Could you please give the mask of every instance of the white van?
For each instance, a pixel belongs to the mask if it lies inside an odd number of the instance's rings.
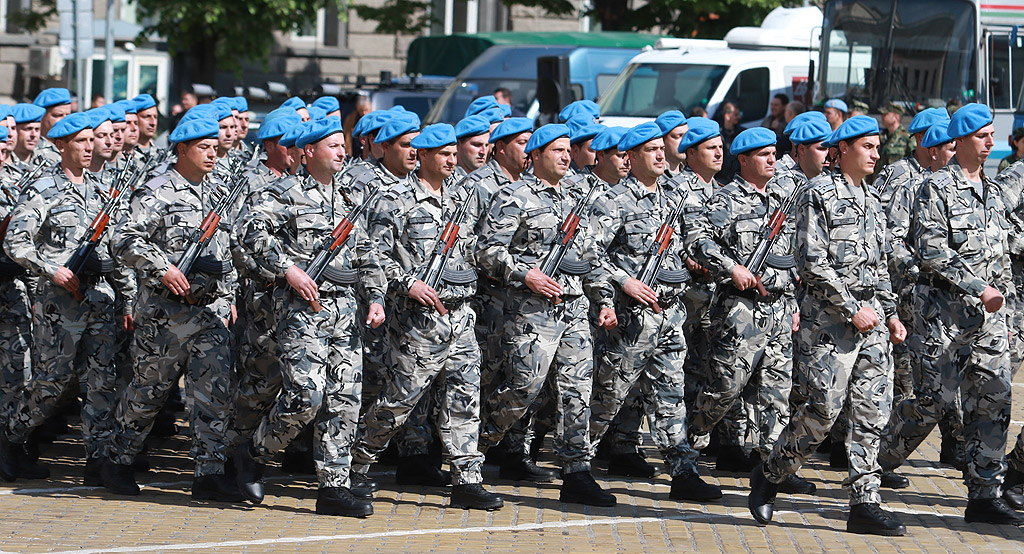
[[[604,125],[631,126],[651,120],[666,110],[678,109],[688,114],[693,107],[702,106],[712,118],[726,99],[736,104],[741,112],[741,124],[745,126],[757,125],[768,114],[771,100],[775,94],[784,93],[792,99],[808,100],[809,73],[818,57],[822,16],[817,7],[803,8],[775,8],[758,28],[741,27],[731,30],[722,41],[709,41],[705,44],[666,40],[633,58],[599,101]]]

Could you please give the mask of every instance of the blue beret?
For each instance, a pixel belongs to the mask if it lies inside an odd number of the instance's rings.
[[[659,126],[654,122],[644,122],[628,130],[621,138],[618,144],[618,150],[624,152],[634,148],[653,139],[662,137],[664,134]]]
[[[677,110],[669,110],[664,112],[656,118],[655,123],[657,123],[663,134],[664,134],[679,126],[687,124],[687,119],[681,111]]]
[[[465,137],[482,135],[489,132],[491,123],[487,118],[479,114],[464,118],[458,122],[454,129],[456,137],[460,139]]]
[[[720,126],[716,121],[701,117],[692,117],[688,119],[688,131],[681,140],[677,150],[682,153],[688,149],[698,145],[706,141],[721,135]]]
[[[581,128],[595,124],[594,119],[588,116],[584,115],[582,116],[576,116],[563,123],[570,129],[570,136]]]
[[[407,133],[418,131],[421,125],[419,117],[415,113],[410,112],[393,115],[381,128],[374,140],[375,143],[381,143],[390,141],[399,137]]]
[[[211,103],[210,106],[213,106],[215,110],[215,118],[218,122],[229,117],[233,117],[234,113],[229,103]]]
[[[730,147],[730,153],[735,156],[740,154],[744,154],[753,150],[777,144],[777,139],[774,131],[761,127],[753,127],[740,132],[733,140]]]
[[[9,136],[9,128],[6,126],[0,126],[0,142],[3,142],[7,140]]]
[[[109,112],[110,120],[115,123],[120,122],[124,122],[127,120],[125,118],[126,114],[125,109],[120,104],[116,103],[111,103],[104,106],[105,109]]]
[[[70,114],[59,121],[51,128],[47,134],[48,138],[53,139],[60,138],[72,135],[86,129],[91,129],[92,117],[85,113],[79,112]]]
[[[302,122],[301,118],[295,111],[288,108],[282,109],[279,108],[269,113],[263,120],[260,125],[257,135],[257,140],[271,139],[277,137],[282,137],[288,130]]]
[[[787,124],[783,132],[783,135],[788,136],[798,127],[809,121],[818,121],[827,123],[827,119],[822,112],[814,111],[808,111],[797,115]]]
[[[243,96],[237,96],[233,98],[233,105],[234,109],[240,112],[245,112],[249,111],[247,99]]]
[[[411,141],[411,146],[418,149],[428,149],[457,144],[457,140],[454,127],[449,124],[442,123],[438,123],[427,126],[423,129],[418,136]]]
[[[297,97],[291,97],[281,104],[280,108],[290,108],[296,110],[302,108],[306,108],[306,104],[301,98]]]
[[[385,111],[394,112],[405,112],[409,111],[403,106],[398,104],[395,105],[389,108]]]
[[[929,128],[938,123],[947,123],[951,120],[948,111],[944,108],[928,108],[915,115],[908,128],[909,134],[915,134],[927,131]]]
[[[216,105],[224,105],[231,109],[235,109],[235,103],[233,97],[221,96],[223,97],[218,97],[212,100],[209,104]]]
[[[4,104],[0,104],[0,120],[6,119],[7,117],[11,116],[11,106]]]
[[[327,111],[319,107],[312,105],[307,108],[310,118],[315,120],[320,119],[326,119]]]
[[[378,115],[385,112],[381,110],[374,110],[360,117],[353,129],[353,137],[356,138],[360,137],[366,134],[371,130],[370,126],[378,123]],[[378,130],[380,125],[377,125]]]
[[[929,148],[951,142],[953,140],[948,133],[949,122],[943,123],[939,122],[928,128],[922,141],[922,147]]]
[[[821,121],[815,118],[805,121],[791,132],[789,136],[790,141],[794,144],[810,144],[824,141],[832,132],[830,125],[825,121]]]
[[[480,115],[488,119],[490,124],[499,123],[505,120],[506,118],[500,108],[495,107],[493,108],[489,108],[475,115]]]
[[[500,108],[496,99],[492,94],[487,96],[484,96],[474,99],[467,108],[464,117],[469,117],[467,116],[478,114],[492,108]]]
[[[595,151],[601,151],[614,148],[617,149],[619,143],[622,138],[629,130],[627,127],[607,127],[601,131],[596,135],[591,143],[590,148]]]
[[[956,111],[951,117],[948,128],[948,133],[951,138],[959,138],[975,132],[993,122],[993,116],[991,110],[985,105],[978,103],[971,103],[963,106]]]
[[[558,115],[560,121],[565,122],[576,116],[583,115],[591,117],[595,122],[600,116],[600,110],[598,105],[594,102],[590,100],[579,100],[571,103],[562,109]]]
[[[126,99],[122,99],[114,103],[121,106],[124,110],[126,114],[136,114],[137,112],[136,104],[131,100]]]
[[[296,140],[301,137],[309,126],[313,124],[313,121],[302,122],[300,117],[300,123],[292,126],[279,140],[279,145],[286,147],[296,147]],[[293,108],[286,108],[290,109],[294,112]]]
[[[311,105],[324,110],[327,114],[334,111],[340,111],[340,104],[337,98],[332,96],[324,96],[316,99]]]
[[[147,109],[156,107],[156,102],[154,98],[149,94],[140,94],[131,100],[135,103],[137,111],[142,111]]]
[[[525,131],[532,131],[533,127],[533,121],[528,118],[522,117],[514,117],[505,120],[498,125],[491,134],[488,142],[493,143],[500,139],[513,136]]]
[[[829,108],[833,108],[845,113],[848,113],[849,109],[847,105],[843,100],[836,98],[825,101],[824,107]]]
[[[14,105],[11,109],[11,114],[14,117],[16,124],[39,122],[46,112],[46,109],[32,104],[20,103]]]
[[[529,139],[525,149],[525,153],[529,153],[536,149],[541,148],[553,141],[562,137],[569,137],[569,130],[567,126],[562,124],[548,124],[541,127],[534,132]]]
[[[828,140],[829,146],[836,146],[842,141],[847,141],[864,136],[875,135],[879,134],[879,128],[876,120],[868,116],[863,115],[859,115],[848,119],[833,132]]]
[[[389,120],[397,114],[395,111],[381,110],[367,114],[364,118],[372,116],[367,122],[363,131],[363,135],[369,134],[375,131],[379,131]]]
[[[570,144],[577,144],[593,138],[601,131],[607,127],[600,124],[593,124],[578,129],[574,132],[570,132]]]
[[[219,127],[218,122],[211,118],[207,117],[197,117],[187,121],[181,121],[170,135],[169,142],[174,143],[178,143],[201,139],[216,139],[219,135]]]
[[[511,117],[512,113],[512,109],[511,105],[507,104],[499,104],[498,107],[501,111],[504,117]]]
[[[342,127],[339,120],[334,118],[324,118],[317,120],[312,120],[306,125],[302,134],[295,140],[295,146],[299,148],[303,148],[308,145],[316,143],[334,134],[342,132]]]
[[[71,96],[69,90],[65,88],[48,88],[41,91],[33,101],[34,105],[45,108],[49,108],[53,106],[71,104]]]
[[[219,121],[218,114],[221,111],[213,104],[200,104],[191,108],[185,112],[179,121],[180,123],[197,119],[209,119],[215,122]]]
[[[84,112],[90,119],[90,127],[94,129],[100,126],[105,122],[110,120],[110,115],[108,110],[104,107],[97,108],[91,109]]]

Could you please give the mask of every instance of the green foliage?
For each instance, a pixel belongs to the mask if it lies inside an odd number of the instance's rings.
[[[758,25],[767,13],[776,7],[786,4],[783,0],[652,0],[648,4],[629,12],[625,19],[627,27],[636,30],[644,30],[659,26],[668,34],[680,37],[721,38],[733,27]]]
[[[31,33],[38,31],[44,28],[48,19],[57,15],[56,0],[36,0],[32,5],[31,9],[19,11],[8,14],[8,21],[17,27]]]
[[[363,19],[377,22],[376,32],[380,33],[417,34],[438,20],[428,15],[431,2],[424,0],[388,0],[383,6],[373,7],[361,4],[351,4],[351,8],[355,10],[358,16]]]

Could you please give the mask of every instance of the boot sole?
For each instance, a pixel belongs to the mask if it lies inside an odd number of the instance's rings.
[[[126,496],[140,496],[141,491],[137,489],[133,490],[123,489],[118,490],[104,485],[104,488],[108,491],[114,494]]]
[[[1020,526],[1024,525],[1024,520],[1016,519],[988,518],[969,518],[965,515],[965,521],[969,523],[984,523],[996,525],[1007,525]]]
[[[650,479],[656,477],[656,472],[643,472],[620,468],[614,468],[610,466],[607,471],[607,475],[614,476],[630,477]]]
[[[351,510],[323,507],[317,505],[315,510],[316,514],[320,515],[363,518],[373,515],[373,510],[371,506],[364,509],[356,510]]]
[[[857,534],[865,535],[888,536],[902,536],[906,534],[906,528],[904,527],[897,529],[885,529],[867,528],[859,529],[855,527],[853,528],[847,526],[847,532]]]
[[[196,494],[194,491],[191,496],[193,500],[202,501],[211,501],[231,503],[241,503],[247,500],[240,495],[238,496],[229,496],[219,495],[215,493],[207,494],[209,493],[202,493]]]
[[[504,505],[502,500],[497,502],[484,504],[482,503],[479,504],[475,503],[451,502],[449,507],[456,509],[469,509],[491,511],[501,509]]]
[[[541,476],[523,475],[510,475],[499,473],[499,478],[503,480],[514,481],[523,481],[539,483],[550,483],[556,480],[554,475]]]
[[[714,495],[713,494],[703,495],[688,495],[681,493],[676,494],[670,493],[669,497],[671,500],[698,501],[705,501],[718,500],[723,498],[723,494],[720,492]]]

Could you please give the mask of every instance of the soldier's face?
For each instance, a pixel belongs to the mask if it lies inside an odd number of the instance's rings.
[[[484,165],[486,161],[489,133],[470,137],[466,137],[458,141],[457,149],[458,163],[470,172]]]
[[[837,129],[839,125],[843,122],[843,114],[837,108],[826,107],[824,110],[824,114],[828,123],[829,123],[833,130]]]
[[[883,125],[887,127],[892,127],[896,125],[900,122],[900,116],[895,112],[889,112],[883,114]]]
[[[178,163],[186,166],[190,172],[200,172],[205,175],[211,172],[214,168],[216,162],[217,156],[218,139],[211,138],[190,141],[179,145],[178,150],[179,154]]]
[[[630,164],[626,152],[621,152],[616,149],[608,149],[597,153],[597,166],[601,168],[608,167],[612,168],[620,179],[626,177],[630,170]]]
[[[384,150],[383,155],[383,161],[386,166],[397,174],[403,172],[407,174],[415,169],[418,158],[416,149],[411,145],[411,141],[420,134],[417,132],[408,132],[390,141],[383,143]]]
[[[114,146],[112,134],[113,134],[113,125],[108,121],[93,129],[93,156],[105,161],[110,160],[113,156],[113,150]]]
[[[219,121],[218,144],[221,152],[226,152],[231,149],[234,144],[235,132],[235,117],[226,117]]]
[[[684,155],[678,152],[678,148],[681,141],[688,129],[688,125],[684,124],[676,127],[664,135],[663,139],[666,159],[672,162],[679,163],[684,159]]]
[[[125,146],[133,146],[137,145],[139,137],[139,126],[138,119],[136,114],[126,114],[126,124],[124,136],[124,142]]]
[[[0,168],[6,162],[7,156],[10,149],[6,140],[1,147],[0,145]]]
[[[542,148],[536,148],[530,155],[534,163],[534,171],[538,177],[557,180],[564,176],[568,170],[570,159],[570,144],[568,138],[563,137],[554,140]]]
[[[33,152],[38,144],[41,132],[40,123],[35,122],[33,123],[24,123],[16,126],[18,135],[17,142],[23,149],[29,152]]]
[[[344,165],[345,154],[344,135],[341,133],[335,133],[315,143],[307,146],[304,149],[307,160],[307,165],[334,173],[340,172]]]
[[[648,141],[634,148],[628,152],[629,167],[638,178],[645,179],[656,178],[664,174],[665,168],[665,145],[663,139],[659,137]]]
[[[947,165],[956,153],[956,141],[950,141],[950,142],[937,146],[929,148],[929,155],[933,162],[933,172]]]
[[[90,166],[93,154],[94,134],[92,129],[86,128],[68,137],[56,140],[55,145],[62,154],[62,164],[67,167],[77,169],[86,168]]]
[[[972,164],[983,165],[989,156],[994,145],[994,126],[990,124],[969,135],[956,139],[956,154],[958,161],[962,164]]]
[[[41,124],[42,127],[48,130],[55,124],[71,113],[71,109],[70,105],[66,104],[65,105],[53,106],[48,108],[42,119]]]
[[[525,152],[526,146],[533,132],[525,131],[513,136],[513,137],[507,141],[502,141],[500,148],[500,154],[501,158],[499,162],[511,168],[519,168],[521,172],[529,166],[530,157]],[[494,147],[499,149],[499,145],[495,143]]]
[[[124,135],[126,124],[123,122],[112,123],[112,131],[111,136],[113,143],[113,151],[115,155],[123,150],[124,140]]]
[[[157,132],[157,126],[158,116],[156,107],[153,107],[138,111],[137,116],[139,131],[139,137],[149,139],[155,136]]]
[[[457,160],[457,149],[455,145],[449,145],[443,147],[428,149],[422,149],[418,150],[420,165],[420,171],[426,171],[434,175],[438,175],[444,178],[451,176],[454,171]]]
[[[724,146],[721,137],[714,137],[703,142],[687,150],[686,156],[687,164],[696,171],[703,172],[708,171],[716,173],[721,170],[723,164],[724,154]]]
[[[17,128],[12,115],[4,119],[2,124],[8,128],[9,132],[7,142],[7,151],[10,152],[16,147],[18,137]]]
[[[801,168],[810,179],[820,174],[823,168],[829,149],[820,142],[817,143],[797,145],[797,161]]]
[[[276,167],[283,168],[291,168],[295,163],[292,153],[292,149],[279,144],[279,139],[272,140],[263,140],[264,148],[267,154],[267,160]]]
[[[878,135],[861,137],[851,142],[847,141],[840,142],[839,147],[841,153],[840,164],[843,173],[869,175],[873,173],[875,165],[880,157],[878,149],[880,142]]]
[[[741,168],[740,171],[742,177],[748,181],[754,183],[762,183],[766,182],[774,176],[774,169],[776,149],[775,146],[766,146],[738,156]]]
[[[588,139],[571,146],[572,155],[572,159],[580,168],[595,164],[596,162],[596,154],[590,147],[592,139]]]
[[[247,134],[249,130],[250,114],[247,110],[246,112],[240,112],[236,119],[238,124],[237,135],[239,140],[243,139]]]
[[[296,111],[297,115],[298,113],[302,119],[303,122],[309,121],[310,117],[307,109],[305,108],[300,108],[296,109]]]

